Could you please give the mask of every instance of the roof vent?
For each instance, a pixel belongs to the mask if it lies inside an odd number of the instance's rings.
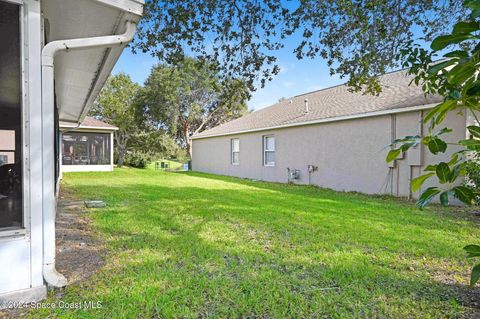
[[[309,113],[309,108],[308,101],[307,97],[304,101],[305,105],[305,112],[306,114]]]

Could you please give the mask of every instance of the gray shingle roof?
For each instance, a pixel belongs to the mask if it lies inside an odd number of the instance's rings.
[[[409,85],[413,77],[407,75],[407,70],[400,70],[380,76],[379,81],[382,87],[382,91],[379,96],[367,94],[349,92],[347,85],[340,85],[300,95],[248,114],[238,119],[226,123],[195,135],[194,138],[206,137],[260,129],[286,125],[305,124],[309,122],[368,113],[398,109],[435,103],[443,101],[440,96],[431,96],[425,97],[421,89],[413,83]],[[309,112],[305,114],[305,99],[308,99]]]

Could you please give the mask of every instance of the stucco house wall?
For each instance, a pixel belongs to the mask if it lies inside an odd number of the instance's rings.
[[[421,174],[426,165],[446,160],[457,148],[451,146],[445,154],[432,155],[422,145],[410,151],[401,159],[396,161],[394,167],[389,167],[385,160],[388,150],[387,145],[395,138],[427,132],[428,128],[421,122],[427,110],[361,118],[247,133],[213,137],[197,138],[193,140],[193,148],[192,167],[194,171],[276,182],[288,182],[287,168],[300,170],[300,178],[294,183],[303,184],[312,184],[340,191],[356,191],[369,194],[391,194],[397,196],[418,198],[418,194],[411,194],[409,181]],[[454,132],[445,137],[446,141],[457,141],[465,137],[466,116],[453,114],[448,116],[442,126],[452,128]],[[275,135],[276,162],[274,167],[263,166],[263,139],[265,135]],[[231,165],[231,141],[237,137],[240,141],[239,165]],[[312,173],[309,178],[308,165],[318,166],[318,171]]]

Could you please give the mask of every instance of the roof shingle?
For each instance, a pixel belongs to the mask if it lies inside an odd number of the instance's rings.
[[[96,119],[92,117],[87,116],[83,121],[79,127],[81,128],[86,127],[93,128],[97,128],[112,129],[114,130],[118,128],[115,126]]]
[[[409,85],[413,77],[408,75],[406,70],[400,70],[380,76],[379,81],[382,87],[382,92],[377,96],[366,94],[349,92],[347,85],[340,85],[304,94],[288,99],[246,115],[240,118],[202,132],[193,137],[197,138],[222,135],[234,132],[240,132],[286,125],[304,124],[308,122],[326,119],[390,110],[442,102],[441,96],[431,96],[425,97],[421,88],[413,84]],[[305,114],[305,99],[308,99],[309,112]]]

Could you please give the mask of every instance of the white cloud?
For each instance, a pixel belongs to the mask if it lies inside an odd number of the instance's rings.
[[[282,82],[282,84],[283,86],[288,88],[292,87],[296,85],[296,83],[291,81],[286,81]]]
[[[280,70],[279,73],[280,74],[284,74],[288,72],[289,68],[287,66],[283,65],[279,65]]]

